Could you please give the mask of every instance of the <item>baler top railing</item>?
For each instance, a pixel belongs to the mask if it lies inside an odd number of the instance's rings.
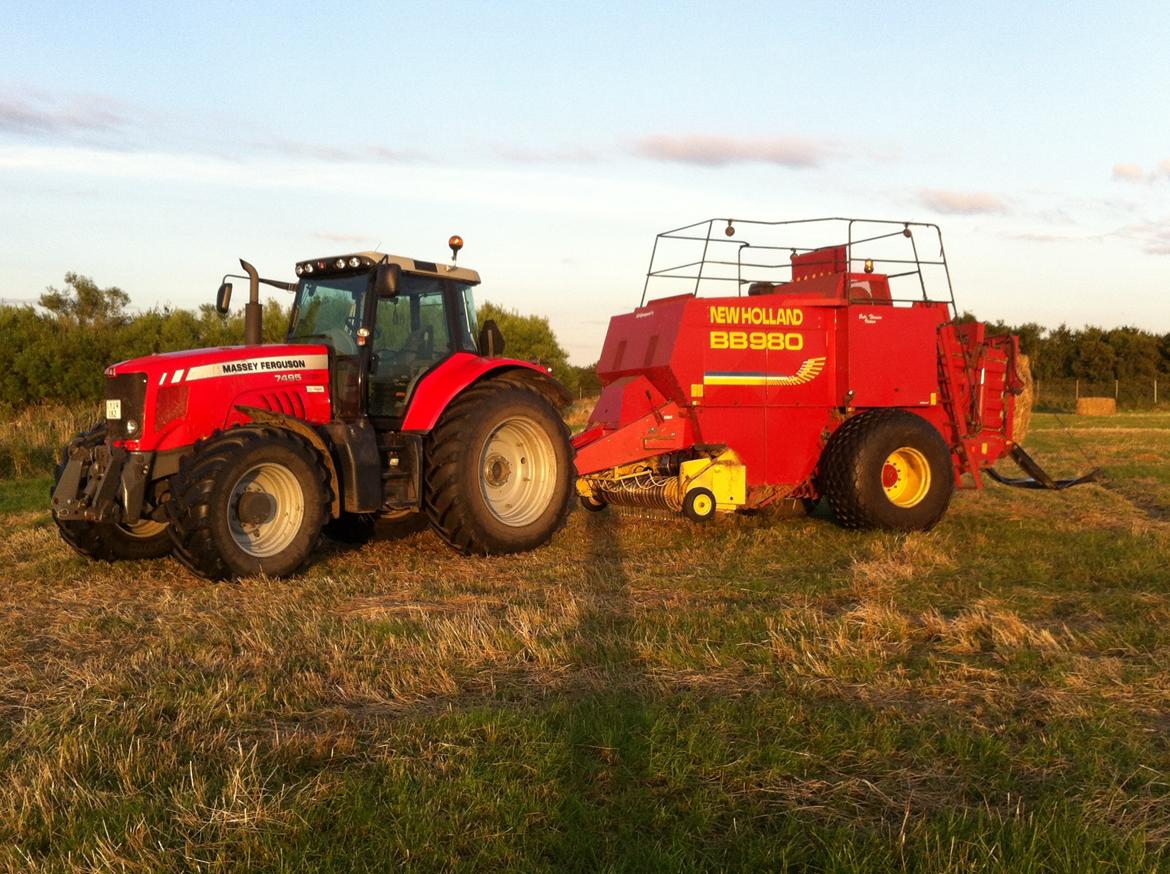
[[[736,295],[743,295],[745,286],[755,282],[784,282],[793,279],[791,260],[771,260],[766,253],[802,254],[844,244],[846,251],[845,269],[849,272],[861,272],[867,263],[892,280],[916,276],[916,294],[912,297],[894,295],[893,302],[931,300],[948,302],[955,313],[954,295],[940,230],[936,224],[907,221],[834,217],[782,221],[712,218],[657,234],[640,301],[644,305],[652,286],[666,280],[677,286],[680,279],[692,286],[686,290],[698,296],[706,289],[736,283]],[[802,232],[800,241],[766,239],[762,244],[734,238],[739,226],[758,229],[765,233],[780,231],[793,238]],[[933,234],[939,245],[937,259],[923,259],[918,250],[915,231],[921,229]],[[879,244],[901,238],[908,241],[908,251],[887,252]],[[671,254],[681,247],[690,251],[682,255]],[[863,235],[855,238],[855,224]]]

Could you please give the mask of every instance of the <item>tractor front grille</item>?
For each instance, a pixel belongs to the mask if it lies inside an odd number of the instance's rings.
[[[143,419],[145,404],[147,378],[145,373],[128,373],[109,377],[106,381],[106,404],[104,410],[109,438],[116,440],[137,439],[142,433],[144,424]]]

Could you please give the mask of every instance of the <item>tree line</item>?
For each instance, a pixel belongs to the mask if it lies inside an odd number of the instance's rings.
[[[40,402],[98,401],[104,396],[104,367],[119,361],[162,352],[242,344],[244,336],[243,311],[221,316],[209,302],[194,310],[165,307],[130,313],[130,296],[117,286],[101,287],[90,277],[67,272],[62,288],[50,287],[39,297],[39,307],[0,305],[0,409],[15,410]],[[572,366],[545,317],[524,315],[486,303],[481,308],[480,319],[495,318],[505,336],[508,356],[542,362],[574,393],[597,393],[596,368]],[[266,299],[263,322],[264,342],[284,340],[290,311],[278,298]]]
[[[1149,380],[1170,375],[1170,333],[1161,335],[1131,327],[1106,329],[1090,326],[1074,330],[1063,324],[1051,330],[1033,322],[1015,325],[997,321],[988,323],[990,333],[1015,333],[1020,339],[1021,350],[1028,355],[1033,376],[1040,379],[1129,380]],[[976,316],[966,312],[960,317],[961,321],[974,321]]]
[[[118,287],[101,287],[90,277],[67,272],[63,288],[50,287],[39,297],[39,307],[0,305],[0,407],[12,410],[43,401],[66,402],[100,399],[103,395],[103,368],[110,363],[155,353],[243,343],[243,311],[224,316],[207,303],[194,310],[165,307],[130,313],[130,296]],[[1063,324],[1051,330],[1035,323],[1017,325],[990,323],[992,333],[1016,333],[1023,349],[1030,357],[1033,374],[1040,379],[1064,378],[1132,380],[1170,376],[1170,334],[1160,335],[1132,327],[1072,329]],[[480,308],[480,320],[495,319],[505,337],[507,355],[544,364],[572,393],[586,397],[600,391],[595,365],[572,365],[545,316],[527,315],[486,302]],[[279,342],[285,335],[289,312],[279,299],[269,297],[265,303],[264,342]],[[965,312],[959,320],[974,320],[974,315]]]

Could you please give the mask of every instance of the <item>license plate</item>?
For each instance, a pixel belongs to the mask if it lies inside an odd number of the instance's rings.
[[[121,401],[118,399],[113,399],[111,400],[106,400],[106,418],[110,420],[120,420],[122,416],[121,409]]]

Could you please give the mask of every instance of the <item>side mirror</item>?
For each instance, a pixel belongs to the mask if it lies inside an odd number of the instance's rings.
[[[480,355],[486,357],[495,357],[501,355],[505,348],[505,340],[496,322],[491,319],[487,319],[480,328],[477,344]]]
[[[401,272],[401,267],[397,264],[379,264],[376,269],[374,284],[374,294],[378,297],[388,297],[397,294]]]
[[[232,288],[232,283],[224,281],[220,286],[217,293],[215,307],[218,313],[225,315],[229,313]]]

